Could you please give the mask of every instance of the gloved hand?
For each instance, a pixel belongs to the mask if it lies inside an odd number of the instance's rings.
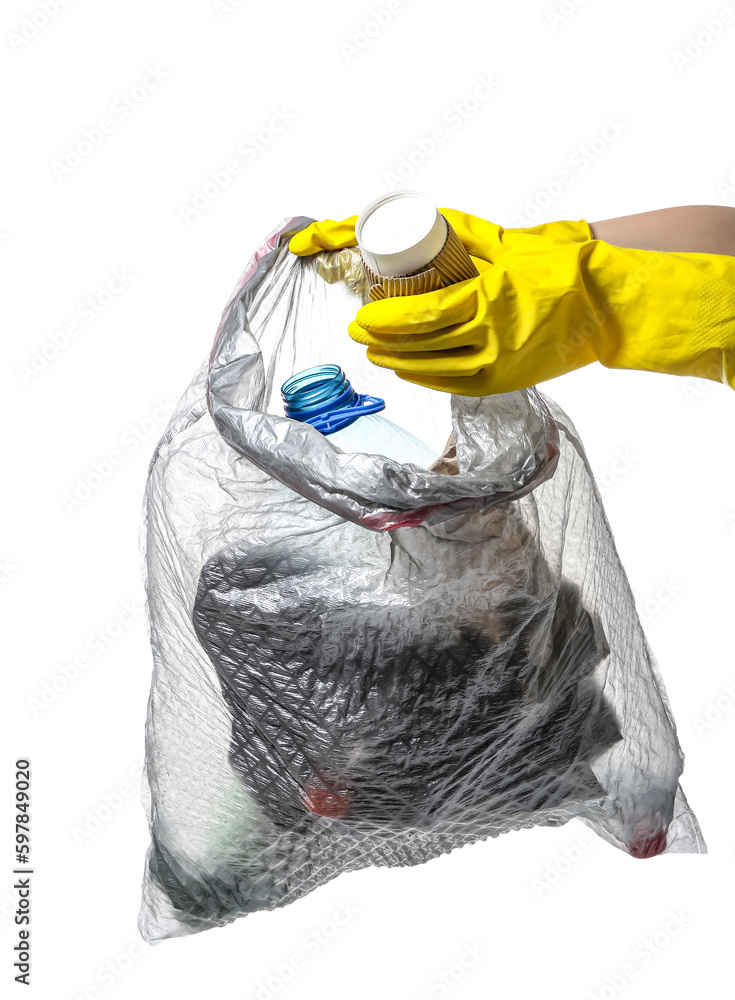
[[[672,253],[624,249],[591,238],[587,223],[553,223],[530,230],[507,230],[475,217],[442,209],[477,264],[480,276],[424,295],[387,299],[364,306],[348,329],[352,338],[368,346],[368,360],[396,371],[402,378],[443,391],[476,396],[522,389],[598,360],[606,366],[695,375],[735,385],[735,257],[698,253]],[[327,227],[310,235],[314,247],[326,247],[330,231]],[[588,238],[570,241],[557,226],[576,228]],[[349,219],[339,235],[348,239]]]

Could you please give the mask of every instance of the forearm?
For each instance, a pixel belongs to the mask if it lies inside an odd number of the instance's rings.
[[[676,252],[721,254],[735,256],[735,208],[705,205],[669,208],[590,223],[593,238],[624,248]]]

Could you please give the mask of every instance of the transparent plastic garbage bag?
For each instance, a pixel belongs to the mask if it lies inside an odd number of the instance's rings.
[[[201,931],[258,910],[287,905],[342,872],[373,865],[415,865],[474,841],[537,825],[558,826],[578,817],[609,843],[640,859],[667,852],[705,852],[704,842],[678,782],[684,762],[661,678],[648,646],[580,440],[568,416],[535,389],[484,398],[450,396],[407,383],[370,364],[345,329],[368,292],[354,250],[300,258],[288,252],[289,237],[312,220],[298,217],[283,222],[255,253],[225,309],[211,355],[191,382],[153,456],[146,490],[144,531],[148,609],[154,669],[147,721],[144,787],[151,835],[144,876],[140,929],[147,941]],[[279,387],[293,373],[323,363],[340,364],[357,390],[386,398],[385,416],[441,458],[427,468],[339,448],[314,428],[282,416]]]

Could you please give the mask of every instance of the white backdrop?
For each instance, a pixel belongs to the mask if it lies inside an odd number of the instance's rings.
[[[568,410],[583,436],[649,636],[665,677],[687,759],[683,781],[711,854],[635,861],[596,839],[582,824],[507,835],[411,870],[371,870],[342,877],[282,911],[253,915],[223,929],[150,947],[140,943],[136,922],[147,831],[138,789],[151,661],[142,606],[138,529],[147,463],[174,402],[209,349],[223,307],[251,252],[284,215],[344,218],[393,185],[420,188],[439,202],[510,226],[581,217],[592,221],[676,204],[735,204],[732,110],[735,58],[735,2],[604,0],[297,2],[293,0],[5,0],[0,18],[3,87],[0,234],[4,421],[0,594],[4,643],[3,806],[0,842],[0,989],[15,996],[12,783],[16,758],[29,757],[33,768],[33,991],[42,1000],[157,997],[292,998],[548,997],[569,999],[709,995],[731,978],[735,692],[732,644],[735,475],[731,458],[735,397],[719,384],[591,367],[542,387]]]

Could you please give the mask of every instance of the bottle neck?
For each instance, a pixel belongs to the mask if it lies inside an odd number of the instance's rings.
[[[321,365],[296,374],[283,383],[281,391],[286,416],[299,421],[309,423],[322,433],[327,435],[351,424],[361,416],[380,411],[385,408],[385,401],[379,398],[356,393],[339,365]]]

